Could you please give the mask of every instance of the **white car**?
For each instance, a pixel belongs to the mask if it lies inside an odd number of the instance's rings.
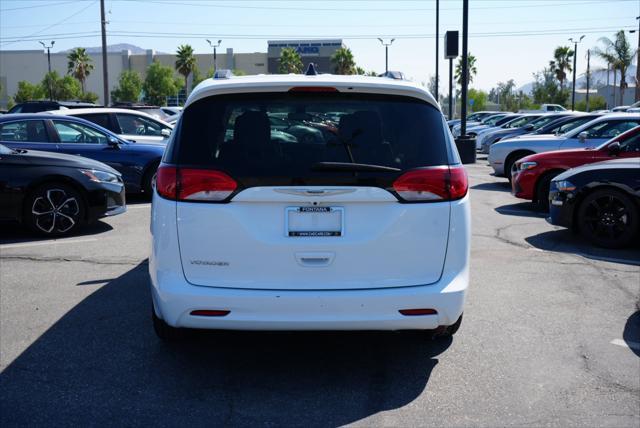
[[[611,113],[599,117],[562,135],[530,135],[523,138],[513,138],[502,140],[490,146],[488,161],[497,176],[506,176],[510,181],[512,168],[516,161],[525,156],[552,150],[573,149],[581,147],[588,148],[593,148],[610,139],[640,124],[640,114],[622,113]]]
[[[154,329],[161,339],[178,337],[183,328],[247,330],[433,330],[450,336],[460,326],[469,279],[470,213],[467,177],[438,104],[428,92],[414,83],[382,77],[315,75],[268,75],[209,79],[196,87],[189,97],[180,120],[180,133],[172,138],[158,171],[151,215],[152,250],[149,260]],[[320,142],[297,140],[287,143],[273,138],[271,117],[286,113],[315,116],[324,111],[337,112],[338,123]]]
[[[80,117],[94,123],[113,132],[123,138],[132,142],[157,143],[166,143],[171,134],[173,126],[144,112],[126,109],[116,108],[84,108],[82,109],[70,109],[51,111],[49,113],[61,115]]]

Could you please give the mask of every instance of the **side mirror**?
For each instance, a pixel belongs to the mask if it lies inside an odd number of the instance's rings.
[[[120,147],[120,141],[114,137],[109,137],[108,140],[108,145],[112,148],[119,149]]]
[[[609,155],[614,156],[620,153],[621,151],[621,146],[619,142],[614,142],[608,146]]]
[[[588,132],[584,131],[582,132],[580,132],[578,136],[579,141],[583,143],[587,140],[588,134]]]
[[[528,124],[523,127],[523,129],[526,131],[531,131],[535,128],[534,127],[532,124]]]
[[[169,138],[171,135],[171,131],[167,129],[162,129],[161,131],[161,135],[165,138]]]

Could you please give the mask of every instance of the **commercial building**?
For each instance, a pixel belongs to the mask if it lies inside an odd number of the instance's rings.
[[[294,48],[301,56],[305,70],[309,63],[314,63],[317,67],[318,71],[324,73],[330,73],[334,70],[331,62],[331,58],[338,49],[345,47],[341,39],[331,39],[329,40],[290,40],[268,41],[268,50],[267,54],[268,60],[268,73],[275,74],[279,72],[279,61],[281,52],[283,48]]]

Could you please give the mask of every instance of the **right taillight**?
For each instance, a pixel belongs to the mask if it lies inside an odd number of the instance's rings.
[[[235,180],[223,172],[213,170],[186,168],[178,168],[171,166],[160,166],[157,172],[156,187],[160,196],[169,199],[181,201],[198,201],[219,202],[228,198],[237,189],[237,184]]]
[[[465,169],[461,166],[437,166],[418,169],[409,171],[398,178],[393,184],[393,189],[403,200],[412,202],[429,201],[446,201],[460,199],[464,197],[468,190],[468,183]]]

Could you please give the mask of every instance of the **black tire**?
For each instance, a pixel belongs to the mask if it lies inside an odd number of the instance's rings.
[[[549,212],[549,201],[548,197],[550,189],[550,184],[552,179],[561,172],[557,172],[555,173],[548,173],[539,178],[536,184],[535,194],[535,198],[534,203],[537,210],[544,212]]]
[[[593,191],[584,198],[578,207],[577,222],[579,232],[595,245],[607,248],[620,248],[628,245],[635,240],[638,234],[639,222],[639,211],[637,206],[631,198],[623,192],[615,189],[608,188]]]
[[[56,237],[69,235],[75,232],[85,223],[86,207],[84,199],[78,190],[67,184],[52,182],[43,184],[29,192],[25,200],[23,219],[25,225],[34,232],[43,236]]]
[[[511,172],[514,163],[518,160],[533,153],[530,152],[517,152],[511,154],[506,158],[504,166],[504,175],[508,180],[510,184],[512,179]]]
[[[155,311],[152,306],[152,317],[153,327],[156,334],[160,339],[167,342],[171,342],[180,340],[184,338],[184,330],[182,329],[173,327],[169,325],[163,320],[156,315]]]
[[[157,169],[159,165],[157,162],[148,168],[144,175],[142,182],[142,189],[145,194],[150,198],[152,198],[155,181]]]

